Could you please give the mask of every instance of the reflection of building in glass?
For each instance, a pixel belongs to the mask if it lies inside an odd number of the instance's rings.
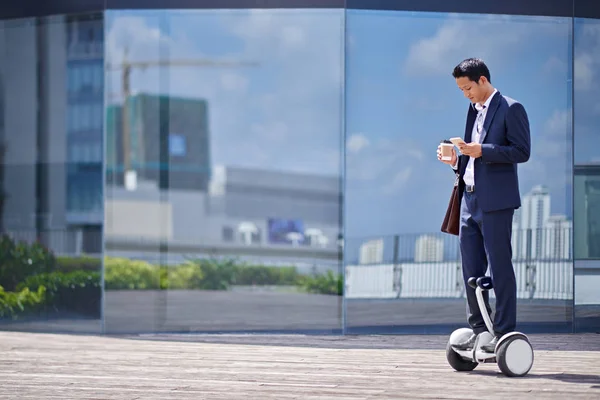
[[[2,141],[5,148],[3,190],[5,196],[2,226],[7,230],[20,230],[34,233],[64,223],[65,201],[65,169],[60,164],[64,159],[65,127],[64,123],[65,99],[64,81],[65,65],[65,53],[64,28],[59,24],[41,25],[40,29],[45,35],[43,41],[38,39],[35,25],[3,21],[0,30],[0,75],[2,80],[5,99],[3,110],[4,127]],[[38,183],[43,181],[52,182],[54,190],[41,192]],[[41,70],[48,79],[41,83],[37,72]],[[47,138],[52,135],[52,146]]]
[[[156,182],[139,180],[135,190],[128,190],[121,186],[110,186],[107,192],[105,233],[108,237],[132,240],[152,239],[220,246],[295,247],[300,250],[323,249],[338,251],[337,241],[340,230],[340,208],[339,177],[323,176],[271,171],[247,168],[216,166],[209,193],[199,190],[170,189],[166,191],[160,191]]]
[[[536,186],[522,198],[523,207],[515,210],[512,226],[512,240],[513,260],[571,260],[573,256],[572,252],[573,222],[564,214],[550,214],[551,199],[550,194],[544,186]],[[431,233],[417,236],[412,234],[390,236],[389,248],[385,249],[383,239],[379,249],[374,241],[363,243],[352,242],[351,248],[346,249],[346,261],[362,264],[359,260],[363,253],[367,255],[372,247],[382,254],[381,259],[391,259],[395,262],[415,262],[420,263],[431,262],[460,261],[458,237]],[[383,257],[383,250],[387,251],[387,255]],[[376,263],[374,260],[368,263]]]
[[[128,99],[130,141],[129,145],[131,168],[135,173],[128,182],[123,173],[124,167],[121,106],[109,106],[107,112],[107,169],[119,184],[134,188],[138,181],[152,181],[164,188],[207,191],[210,179],[210,150],[208,124],[208,106],[205,100],[141,94],[133,96]]]
[[[542,257],[548,259],[570,259],[572,256],[570,252],[571,247],[572,221],[568,220],[565,215],[551,215],[546,222],[544,228],[544,240],[545,242],[543,246],[544,250]]]
[[[550,195],[547,187],[540,185],[536,186],[522,198],[522,203],[518,228],[522,234],[519,242],[521,251],[518,255],[523,258],[535,258],[542,255],[543,240],[542,235],[545,221],[547,221],[550,215]]]
[[[378,239],[374,240],[371,240],[362,244],[361,244],[359,252],[359,264],[377,264],[383,262],[383,257],[384,243],[383,239]]]
[[[430,262],[443,261],[444,257],[444,243],[442,239],[432,235],[423,235],[417,238],[415,246],[415,262]]]
[[[595,258],[596,259],[600,258],[600,163],[595,164],[591,164],[575,166],[574,173],[574,216],[576,229],[575,234],[575,257],[579,259]]]
[[[70,17],[56,16],[44,23],[3,22],[0,28],[0,74],[4,99],[2,116],[5,134],[1,138],[4,148],[2,189],[5,195],[2,216],[2,228],[25,240],[40,239],[57,253],[85,251],[94,253],[101,250],[102,190],[103,40],[103,22],[99,14],[85,16]]]
[[[88,15],[82,16],[69,16],[65,25],[66,35],[66,42],[67,134],[67,160],[69,164],[67,172],[67,209],[70,222],[78,224],[100,224],[102,220],[103,199],[102,190],[102,179],[104,95],[104,61],[103,20],[98,18],[92,18]]]
[[[551,215],[551,196],[546,186],[539,185],[532,188],[522,199],[522,207],[515,212],[512,228],[512,240],[514,257],[520,259],[531,259],[554,258],[567,259],[571,257],[571,245],[572,223],[564,214]]]

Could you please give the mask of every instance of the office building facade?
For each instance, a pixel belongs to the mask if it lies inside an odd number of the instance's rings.
[[[79,3],[53,0],[40,7],[29,0],[0,6],[0,284],[3,299],[20,292],[28,306],[0,308],[0,329],[110,333],[196,332],[447,333],[466,324],[464,285],[457,237],[439,232],[455,176],[432,155],[440,140],[463,134],[467,104],[450,73],[466,57],[481,57],[490,66],[494,87],[524,104],[531,125],[532,158],[518,167],[522,206],[515,211],[512,232],[513,264],[518,285],[518,329],[527,332],[584,332],[600,328],[600,237],[599,142],[600,6],[584,0],[554,0],[532,3],[432,0],[392,2],[298,0],[263,2],[236,0],[224,7],[217,1],[154,2],[151,10],[136,2],[86,0]]]

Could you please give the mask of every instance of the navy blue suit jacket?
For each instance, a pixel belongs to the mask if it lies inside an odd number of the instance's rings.
[[[530,157],[530,130],[528,116],[523,106],[515,100],[496,92],[490,103],[483,126],[481,137],[482,149],[482,156],[474,160],[475,185],[479,207],[485,212],[514,208],[519,208],[521,204],[517,170],[517,164],[527,162]],[[470,144],[474,124],[477,116],[477,111],[470,104],[468,112],[464,141]],[[459,192],[461,196],[465,185],[463,180],[469,157],[464,155],[460,155],[458,164],[459,180]]]

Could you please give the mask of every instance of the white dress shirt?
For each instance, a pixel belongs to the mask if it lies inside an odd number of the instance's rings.
[[[497,92],[495,88],[492,94],[491,94],[483,105],[475,104],[475,107],[478,112],[478,114],[474,124],[471,139],[472,143],[481,143],[481,135],[483,126],[491,100]],[[474,168],[474,164],[475,158],[469,156],[469,160],[464,174],[463,179],[466,185],[475,185]]]

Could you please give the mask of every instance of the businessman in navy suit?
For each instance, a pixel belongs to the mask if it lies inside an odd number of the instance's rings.
[[[487,330],[476,300],[475,290],[466,284],[469,278],[483,276],[489,267],[496,297],[496,311],[493,322],[496,335],[490,344],[483,346],[484,351],[493,352],[500,337],[515,330],[517,316],[516,281],[512,263],[511,233],[514,210],[521,206],[517,170],[517,164],[527,162],[530,156],[530,128],[527,114],[522,104],[502,94],[492,86],[489,69],[482,60],[470,58],[463,61],[454,69],[453,75],[459,88],[470,101],[463,144],[459,146],[460,156],[454,152],[451,161],[442,160],[439,147],[437,159],[452,166],[459,175],[459,191],[461,203],[459,238],[468,308],[467,319],[474,333],[466,342],[454,346],[459,349],[472,349],[477,335]],[[490,311],[488,291],[483,294],[489,314]]]

